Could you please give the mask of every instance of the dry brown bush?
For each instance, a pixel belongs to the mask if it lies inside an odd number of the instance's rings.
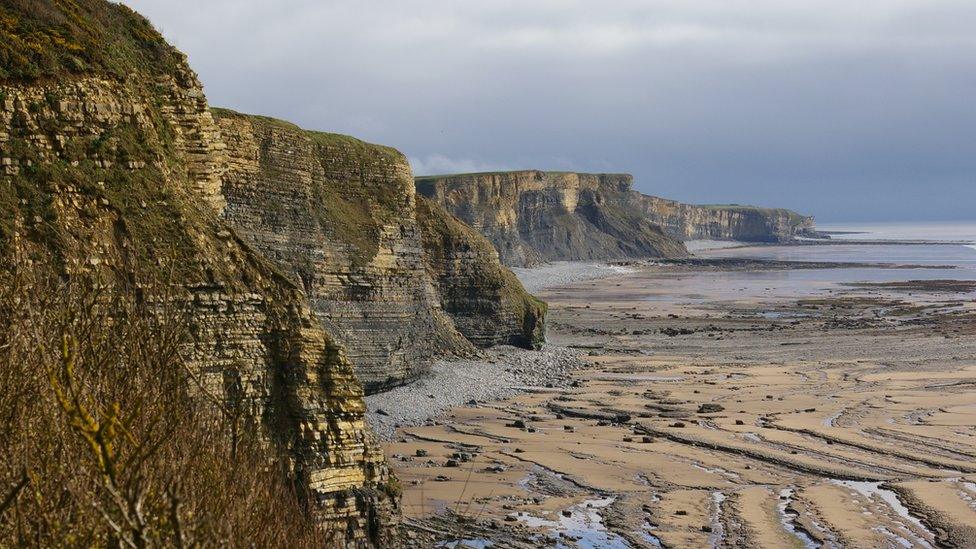
[[[256,423],[244,413],[202,395],[181,356],[188,340],[180,300],[164,296],[149,301],[168,305],[148,305],[135,297],[144,294],[109,288],[94,281],[44,276],[36,269],[0,274],[0,546],[195,547],[199,546],[278,547],[323,546],[321,533],[311,528],[297,497],[262,445]]]

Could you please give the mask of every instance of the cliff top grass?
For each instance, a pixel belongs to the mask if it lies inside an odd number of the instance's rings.
[[[378,153],[388,155],[397,159],[401,159],[405,156],[393,147],[371,143],[359,139],[348,135],[305,129],[291,122],[267,116],[242,113],[231,109],[218,107],[211,107],[211,112],[218,118],[235,118],[248,120],[254,123],[258,123],[283,130],[300,132],[306,135],[319,145],[330,146],[344,146],[356,152],[374,155]]]
[[[609,176],[628,177],[632,178],[632,174],[622,173],[596,173],[550,170],[525,169],[519,169],[515,170],[506,170],[447,174],[425,175],[415,177],[416,183],[429,182],[451,178],[485,176],[506,175],[528,173],[542,173],[550,175],[567,175],[571,174],[597,176]]]
[[[754,212],[761,215],[769,215],[784,214],[789,216],[791,223],[801,223],[807,219],[807,217],[795,211],[784,208],[777,208],[756,206],[735,204],[707,204],[703,205],[697,205],[697,207],[710,210],[727,210],[741,212]]]
[[[226,108],[220,107],[210,107],[212,114],[218,118],[235,118],[254,122],[258,122],[284,130],[297,131],[304,131],[302,128],[290,122],[283,120],[261,115],[246,114]]]
[[[0,83],[30,83],[38,80],[97,74],[118,78],[122,78],[134,71],[169,74],[184,60],[183,55],[169,45],[147,20],[126,6],[102,0],[5,0],[0,7]]]

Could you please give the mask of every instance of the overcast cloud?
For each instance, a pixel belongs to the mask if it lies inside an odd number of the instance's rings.
[[[631,172],[640,191],[692,202],[733,202],[792,207],[825,220],[976,219],[976,3],[971,0],[649,0],[276,0],[124,0],[153,21],[171,41],[188,54],[214,105],[284,118],[308,128],[340,132],[399,148],[410,157],[416,173],[525,168]]]

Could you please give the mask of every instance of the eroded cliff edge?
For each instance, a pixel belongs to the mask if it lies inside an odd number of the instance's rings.
[[[545,326],[546,304],[528,293],[514,274],[500,263],[497,253],[488,240],[428,199],[418,196],[417,201],[417,217],[423,236],[427,269],[438,290],[443,308],[451,317],[460,332],[479,347],[487,347],[504,344],[528,348],[538,347],[545,339]]]
[[[802,215],[788,209],[733,205],[692,205],[657,197],[640,194],[635,191],[635,198],[650,219],[670,234],[682,240],[733,240],[747,242],[781,243],[791,241],[798,237],[817,236],[813,217]]]
[[[512,266],[527,266],[555,260],[595,260],[643,257],[679,257],[687,254],[683,244],[648,219],[640,204],[633,200],[630,176],[619,174],[586,174],[529,170],[525,171],[417,177],[417,190],[487,237],[495,247],[503,263]]]
[[[730,205],[711,206],[691,205],[643,194],[633,189],[633,177],[627,174],[590,174],[528,170],[524,171],[416,177],[418,192],[434,201],[489,238],[506,265],[525,266],[556,260],[597,260],[650,257],[679,257],[687,254],[683,241],[701,239],[755,242],[787,242],[801,236],[816,236],[813,219],[785,209]]]
[[[435,205],[418,202],[408,161],[399,151],[341,135],[304,130],[288,122],[218,109],[214,112],[227,147],[228,169],[223,175],[224,218],[262,253],[273,260],[305,291],[319,319],[344,346],[368,393],[406,382],[424,373],[435,358],[473,353],[474,348],[506,343],[530,348],[542,339],[545,307],[526,293],[514,275],[499,264],[496,254],[480,235],[464,227]]]
[[[181,53],[170,47],[145,20],[127,8],[101,0],[45,1],[4,5],[1,20],[3,71],[0,75],[0,241],[3,270],[50,268],[59,276],[109,281],[116,292],[132,292],[147,301],[164,298],[185,306],[192,340],[186,354],[187,365],[207,393],[235,402],[258,418],[270,461],[279,464],[309,504],[317,522],[340,543],[385,545],[395,519],[396,496],[382,452],[364,421],[363,391],[343,350],[312,313],[301,289],[235,234],[219,216],[225,202],[220,186],[226,165],[223,145],[200,85]],[[172,282],[163,297],[141,295],[161,280]]]

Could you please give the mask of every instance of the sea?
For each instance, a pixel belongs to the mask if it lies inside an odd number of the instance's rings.
[[[654,276],[645,299],[685,303],[754,299],[758,298],[781,299],[820,295],[849,290],[852,283],[924,280],[976,280],[976,222],[932,222],[928,223],[840,223],[818,224],[818,230],[831,232],[831,243],[808,245],[772,245],[728,247],[728,244],[690,243],[695,256],[707,258],[746,258],[791,261],[824,262],[883,263],[905,266],[901,268],[883,268],[871,266],[844,268],[737,271],[705,271],[689,273],[667,273]],[[973,299],[975,295],[957,297]]]

